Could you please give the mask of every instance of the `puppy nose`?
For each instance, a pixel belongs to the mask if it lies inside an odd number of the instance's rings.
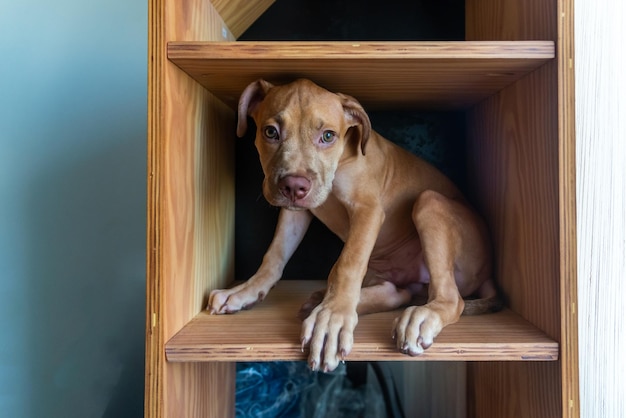
[[[284,196],[288,198],[293,202],[297,200],[302,199],[309,193],[311,185],[311,181],[306,178],[301,176],[293,176],[289,175],[284,177],[279,181],[278,185],[279,189]]]

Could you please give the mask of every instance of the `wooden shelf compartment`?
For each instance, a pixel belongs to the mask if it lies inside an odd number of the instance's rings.
[[[255,79],[264,78],[272,82],[280,83],[303,77],[309,78],[328,89],[355,96],[366,108],[373,109],[391,107],[402,108],[455,109],[467,108],[491,96],[555,57],[555,46],[553,41],[458,41],[432,42],[256,42],[169,42],[167,54],[170,60],[225,103],[234,108],[243,89]]]
[[[167,360],[172,362],[305,360],[307,354],[302,352],[299,342],[301,322],[297,317],[299,308],[312,292],[325,288],[325,281],[281,281],[270,293],[265,301],[248,310],[229,315],[212,315],[205,311],[201,312],[165,344]],[[436,339],[434,344],[421,356],[409,357],[398,352],[391,337],[391,327],[393,319],[398,316],[399,311],[381,313],[361,316],[355,332],[354,348],[347,359],[351,361],[396,361],[419,360],[458,361],[546,361],[558,359],[558,344],[511,310],[505,310],[499,313],[474,316],[463,316],[459,322],[445,328]]]
[[[576,302],[575,153],[573,98],[573,17],[571,1],[515,0],[508,2],[466,0],[465,5],[465,42],[360,42],[282,42],[230,42],[264,10],[248,11],[270,1],[216,0],[150,0],[149,48],[148,211],[146,330],[146,417],[235,417],[235,368],[230,359],[304,359],[299,346],[300,321],[295,316],[308,292],[323,287],[324,283],[295,283],[298,297],[280,296],[292,283],[281,282],[265,302],[251,310],[228,316],[211,316],[201,310],[207,290],[224,287],[234,276],[234,141],[224,140],[234,135],[235,103],[246,84],[261,76],[276,83],[305,76],[332,90],[354,95],[368,110],[409,108],[416,110],[465,110],[467,131],[465,151],[468,168],[467,182],[471,197],[489,224],[494,239],[496,280],[512,310],[464,319],[445,329],[428,351],[416,360],[473,360],[470,354],[481,352],[483,361],[467,361],[467,415],[482,417],[580,417]],[[354,351],[347,360],[384,358],[410,361],[414,359],[395,352],[390,336],[392,313],[362,317],[356,330]],[[503,358],[526,361],[497,361]],[[531,361],[551,358],[557,361]]]

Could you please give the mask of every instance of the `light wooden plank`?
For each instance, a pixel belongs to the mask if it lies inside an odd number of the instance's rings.
[[[263,78],[280,84],[301,77],[309,78],[328,89],[352,95],[368,108],[400,107],[427,108],[464,108],[485,99],[554,58],[554,43],[550,41],[523,42],[329,42],[218,42],[173,42],[168,45],[168,57],[198,82],[230,106],[235,107],[240,94],[248,84],[258,78]]]
[[[276,286],[264,302],[250,310],[231,315],[211,315],[205,311],[198,315],[166,344],[167,360],[192,362],[211,361],[242,361],[303,360],[307,355],[301,351],[299,340],[301,322],[297,317],[299,308],[313,291],[324,288],[324,281],[283,281]],[[436,341],[422,356],[411,358],[398,352],[391,337],[391,325],[394,318],[398,316],[398,311],[361,316],[355,333],[355,344],[349,360],[383,360],[387,361],[414,360],[497,361],[511,360],[538,361],[554,360],[558,358],[558,344],[510,310],[494,314],[462,317],[459,322],[445,328]]]

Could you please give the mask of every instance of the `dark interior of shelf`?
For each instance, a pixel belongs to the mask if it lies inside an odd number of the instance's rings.
[[[326,40],[465,40],[465,0],[441,0],[437,1],[423,0],[382,2],[377,0],[319,0],[315,1],[299,0],[278,0],[240,36],[239,40],[270,41],[277,40],[286,41],[305,40],[309,41]]]

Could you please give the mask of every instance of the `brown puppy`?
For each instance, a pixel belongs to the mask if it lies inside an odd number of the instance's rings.
[[[302,345],[310,348],[308,361],[312,369],[333,370],[351,351],[358,315],[394,309],[406,304],[421,293],[428,296],[426,305],[409,307],[394,321],[393,330],[398,349],[406,354],[417,355],[430,346],[443,327],[458,320],[464,309],[464,297],[472,296],[495,301],[496,293],[492,280],[490,244],[485,224],[468,205],[458,189],[442,174],[429,164],[390,142],[372,130],[369,118],[360,104],[353,97],[332,93],[307,80],[299,80],[287,85],[276,86],[259,79],[244,90],[239,102],[237,135],[243,136],[247,128],[247,116],[251,114],[257,126],[256,145],[264,174],[263,194],[271,204],[282,208],[273,240],[258,271],[246,282],[233,288],[211,292],[207,308],[214,314],[233,313],[261,301],[280,278],[287,262],[301,241],[314,215],[344,241],[345,245],[328,278],[328,287],[324,292],[314,296],[303,308],[309,316],[303,321]]]

